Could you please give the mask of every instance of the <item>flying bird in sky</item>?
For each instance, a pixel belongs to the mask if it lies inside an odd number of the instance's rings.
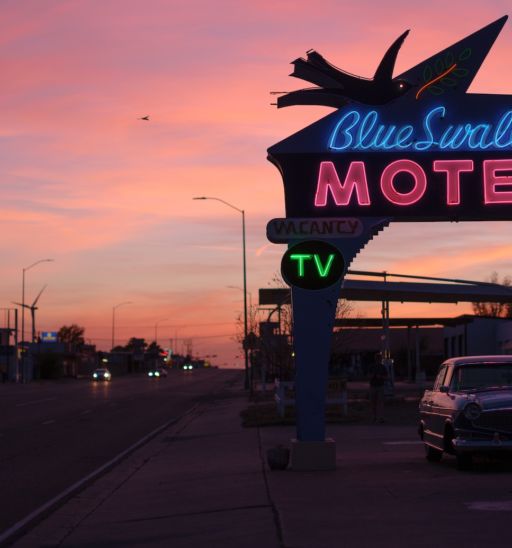
[[[144,116],[140,118],[137,118],[140,120],[149,121],[149,115],[145,115],[147,116]]]
[[[393,79],[392,75],[399,50],[409,32],[408,29],[392,44],[383,57],[372,79],[365,78],[351,74],[339,69],[330,63],[320,54],[314,50],[307,51],[307,59],[299,58],[292,62],[294,69],[290,75],[312,83],[320,87],[299,90],[284,94],[277,99],[277,108],[296,105],[321,105],[339,108],[352,101],[373,105],[383,104],[403,95],[413,87],[411,83],[403,79]]]

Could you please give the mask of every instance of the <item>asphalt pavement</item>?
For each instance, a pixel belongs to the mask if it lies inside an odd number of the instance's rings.
[[[510,547],[510,518],[512,511],[512,471],[509,465],[482,461],[470,472],[457,471],[452,456],[437,464],[426,463],[416,432],[415,402],[398,402],[386,407],[387,423],[375,425],[364,417],[353,423],[328,424],[328,435],[337,441],[337,470],[323,472],[271,471],[266,464],[266,450],[281,444],[287,445],[296,434],[293,426],[243,428],[239,414],[249,403],[239,382],[168,427],[100,478],[56,509],[14,544],[17,548],[61,546],[68,547],[186,547],[259,548],[404,547],[460,546],[469,547]]]
[[[88,379],[76,380],[40,381],[28,384],[0,383],[0,535],[33,511],[119,455],[152,432],[181,417],[203,400],[214,396],[239,373],[215,369],[189,371],[171,371],[167,378],[153,379],[141,374],[114,378],[111,383],[96,383]]]

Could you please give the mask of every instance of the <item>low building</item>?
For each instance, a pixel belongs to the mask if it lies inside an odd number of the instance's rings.
[[[418,371],[423,371],[429,376],[434,375],[439,364],[443,359],[443,327],[427,326],[411,327],[389,327],[389,346],[391,357],[394,363],[394,372],[396,377],[413,379]],[[330,370],[332,375],[342,375],[352,379],[365,378],[374,362],[377,354],[382,353],[384,346],[384,332],[382,327],[343,327],[335,332],[332,337]]]
[[[464,356],[494,354],[512,354],[512,318],[502,318],[467,315],[463,315],[453,319],[451,324],[445,327],[443,331],[444,341],[444,354],[446,358],[458,356]]]
[[[14,330],[7,328],[0,328],[0,382],[4,382],[8,380],[14,380],[16,376],[16,360],[17,360],[15,348],[11,340]]]

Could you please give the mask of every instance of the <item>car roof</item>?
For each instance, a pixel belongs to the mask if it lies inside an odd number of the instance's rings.
[[[498,363],[512,363],[512,355],[483,355],[479,356],[473,356],[455,357],[444,361],[443,364],[448,365],[476,365]]]

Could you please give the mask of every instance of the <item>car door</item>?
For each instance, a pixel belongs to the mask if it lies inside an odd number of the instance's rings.
[[[453,411],[453,397],[448,391],[454,367],[446,366],[444,375],[439,378],[439,382],[433,394],[431,407],[432,429],[437,435],[445,437],[444,436],[446,421],[452,417]]]
[[[440,388],[443,384],[447,371],[447,365],[442,365],[439,371],[431,391],[426,391],[421,403],[422,409],[422,418],[424,422],[424,441],[437,447],[442,448],[442,439],[444,431],[444,426],[440,431],[440,404],[442,403],[439,396],[444,394],[440,392]]]

